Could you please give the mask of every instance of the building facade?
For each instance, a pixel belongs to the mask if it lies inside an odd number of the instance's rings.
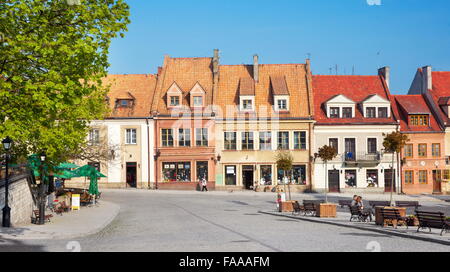
[[[150,115],[150,99],[153,95],[156,84],[156,75],[109,75],[103,79],[103,84],[110,85],[110,90],[107,96],[111,114],[103,120],[95,120],[91,122],[88,140],[89,145],[86,150],[86,160],[74,162],[79,165],[91,164],[108,177],[98,179],[100,188],[149,188],[154,176],[153,166],[154,128],[154,123]],[[82,178],[74,178],[65,182],[66,186],[76,187],[89,185],[89,180]]]
[[[313,114],[311,81],[312,81],[309,61],[304,64],[259,64],[258,56],[255,54],[252,65],[220,65],[218,71],[218,84],[217,91],[214,95],[216,130],[216,151],[217,155],[216,174],[216,188],[227,190],[231,189],[265,191],[271,190],[275,187],[289,182],[291,191],[305,191],[311,187],[312,175],[311,153],[312,139]],[[289,152],[293,158],[293,170],[284,176],[284,172],[277,168],[276,161],[278,150]]]
[[[383,151],[383,144],[384,134],[390,133],[398,129],[399,125],[390,104],[389,81],[389,69],[386,67],[379,70],[379,75],[371,76],[313,75],[313,83],[315,108],[314,143],[314,152],[326,145],[334,147],[337,152],[337,156],[326,164],[318,158],[315,159],[314,176],[314,189],[318,191],[343,192],[355,192],[361,190],[377,192],[390,191],[392,187],[396,192],[399,185],[399,181],[397,160],[392,154],[388,154]]]
[[[155,180],[151,188],[160,189],[178,189],[193,190],[199,187],[199,181],[207,179],[209,189],[214,189],[215,181],[215,134],[214,118],[211,109],[213,94],[213,73],[214,67],[213,63],[217,63],[218,53],[212,58],[177,58],[165,57],[163,67],[159,68],[157,86],[153,97],[151,113],[155,123],[154,132],[154,163]]]
[[[446,165],[441,178],[437,178],[441,180],[439,188],[434,189],[440,189],[441,193],[450,193],[450,179],[449,172],[450,166],[449,162],[450,154],[450,113],[449,109],[450,101],[450,71],[433,71],[431,66],[426,66],[418,69],[412,83],[408,94],[413,95],[422,95],[437,123],[445,131],[444,147],[443,147]]]

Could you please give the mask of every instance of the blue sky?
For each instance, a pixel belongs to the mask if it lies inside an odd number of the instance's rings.
[[[156,73],[157,67],[162,65],[163,57],[166,53],[173,57],[203,57],[212,56],[214,47],[220,49],[221,64],[234,64],[251,63],[253,54],[259,54],[260,63],[303,63],[310,53],[313,74],[325,74],[336,73],[335,66],[338,65],[338,74],[351,74],[354,66],[355,74],[367,75],[376,74],[378,68],[387,65],[391,67],[391,92],[398,94],[406,93],[417,68],[427,65],[432,65],[434,70],[450,70],[450,1],[446,0],[272,0],[168,0],[162,1],[140,0],[125,0],[131,7],[131,23],[124,39],[114,39],[110,51],[111,74]],[[371,5],[367,3],[381,1],[381,5]]]

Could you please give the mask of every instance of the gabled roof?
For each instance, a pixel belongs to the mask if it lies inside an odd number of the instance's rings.
[[[312,95],[310,89],[310,83],[307,79],[311,80],[311,75],[307,71],[307,64],[258,64],[259,80],[254,82],[255,104],[255,111],[249,117],[269,118],[273,117],[284,118],[310,118],[313,113],[312,104]],[[215,104],[219,109],[217,118],[246,118],[249,113],[240,112],[238,107],[239,103],[240,88],[241,78],[253,78],[253,65],[219,65],[219,79],[217,91],[215,95]],[[273,106],[274,105],[271,78],[284,78],[286,87],[277,87],[277,90],[289,89],[290,110],[288,112],[278,113],[274,111]],[[230,106],[234,106],[232,111]]]
[[[244,78],[240,78],[239,85],[239,95],[242,96],[254,96],[255,94],[255,83],[253,79],[254,78],[248,77],[242,77]]]
[[[289,95],[288,87],[284,76],[270,76],[271,85],[272,87],[272,91],[274,95]]]
[[[363,103],[388,103],[390,102],[386,99],[382,97],[381,97],[377,94],[372,94],[370,95],[361,101]]]
[[[340,94],[336,94],[338,95],[335,95],[323,103],[354,103],[356,102],[352,100],[344,95]]]
[[[426,102],[425,98],[421,95],[393,95],[392,103],[395,103],[396,107],[395,108],[400,119],[400,130],[406,132],[440,132],[442,131],[440,127]],[[429,115],[430,126],[408,126],[408,117],[412,114],[425,114]]]
[[[102,79],[103,85],[110,85],[110,90],[107,95],[111,111],[110,118],[119,117],[123,118],[128,117],[147,117],[150,115],[151,101],[156,85],[156,76],[149,74],[132,74],[128,75],[109,75]],[[122,99],[133,100],[133,106],[130,108],[115,107],[116,100],[120,100]]]
[[[396,124],[394,114],[391,114],[391,118],[364,118],[364,117],[359,106],[355,112],[355,118],[328,118],[324,104],[334,97],[341,95],[357,103],[360,103],[367,99],[376,95],[388,101],[390,100],[390,96],[388,88],[384,80],[381,76],[362,76],[358,75],[354,76],[342,75],[313,75],[313,81],[315,116],[318,124],[332,124],[341,125],[364,124]]]
[[[167,101],[167,92],[172,84],[176,82],[182,92],[182,98],[180,102],[181,106],[190,107],[189,94],[191,90],[197,83],[200,84],[205,93],[205,105],[207,106],[211,105],[212,101],[213,78],[212,69],[212,58],[173,58],[166,56],[164,60],[163,68],[159,69],[158,78],[159,78],[152,104],[152,112],[156,112],[160,115],[170,115],[172,111],[168,108]]]

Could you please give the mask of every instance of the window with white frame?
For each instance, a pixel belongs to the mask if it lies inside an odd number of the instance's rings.
[[[190,129],[181,129],[181,127],[178,131],[178,145],[181,147],[187,147],[191,146],[191,140],[190,133]]]
[[[260,132],[259,134],[260,150],[271,150],[272,148],[272,136],[270,131],[265,131],[267,132]]]
[[[294,134],[294,149],[301,150],[306,150],[307,142],[306,135],[306,131],[295,131]]]
[[[137,144],[137,130],[135,129],[126,129],[126,144]]]
[[[196,128],[196,146],[208,146],[208,128]]]
[[[287,131],[281,131],[279,132],[278,133],[278,143],[277,148],[283,150],[288,150],[289,148],[289,132]]]
[[[244,99],[243,102],[243,109],[246,110],[252,110],[253,108],[252,100],[250,99]]]
[[[90,145],[98,145],[100,142],[99,133],[99,129],[91,129],[89,132],[89,141],[88,141]]]
[[[193,99],[193,106],[196,107],[202,107],[203,105],[203,97],[201,96],[194,96]]]

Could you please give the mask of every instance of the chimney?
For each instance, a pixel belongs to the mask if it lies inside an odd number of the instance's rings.
[[[426,93],[428,90],[432,89],[432,67],[430,66],[425,66],[423,67],[422,68],[422,76],[423,74],[422,81],[422,93]]]
[[[214,83],[218,83],[219,69],[219,49],[214,49],[213,64],[213,81]]]
[[[379,69],[378,70],[378,74],[382,76],[384,78],[388,88],[390,88],[390,67],[388,66],[384,66],[386,67],[383,67]]]
[[[258,82],[259,80],[259,71],[258,56],[256,53],[253,57],[253,77],[255,82]]]

